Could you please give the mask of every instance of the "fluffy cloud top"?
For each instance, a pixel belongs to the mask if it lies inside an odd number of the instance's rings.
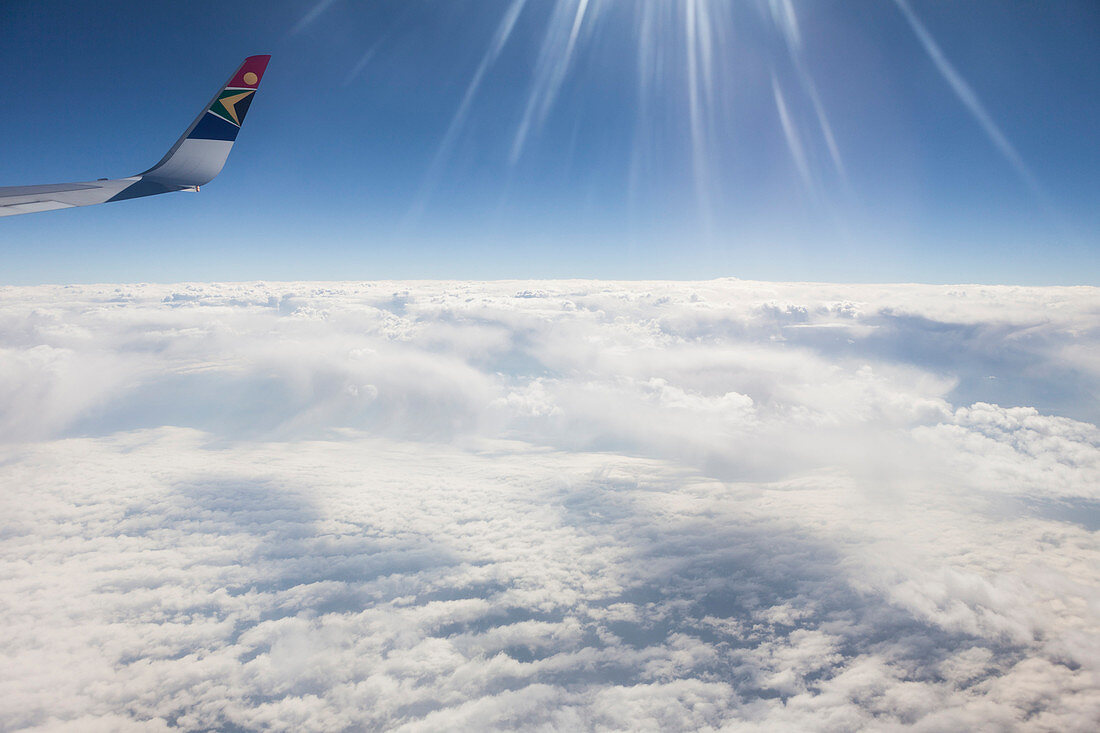
[[[712,283],[475,283],[263,284],[0,288],[0,728],[7,730],[453,730],[518,728],[552,730],[1093,730],[1100,713],[1100,295],[1096,289]]]

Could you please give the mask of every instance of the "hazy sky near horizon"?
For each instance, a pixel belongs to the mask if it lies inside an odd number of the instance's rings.
[[[145,169],[160,157],[245,55],[270,52],[274,59],[225,171],[198,195],[180,194],[91,208],[8,218],[0,224],[0,283],[295,279],[570,277],[970,282],[1093,284],[1100,282],[1100,150],[1094,128],[1100,113],[1100,8],[1093,2],[749,1],[514,0],[100,3],[13,0],[0,5],[0,88],[13,113],[0,117],[0,186],[123,177]]]

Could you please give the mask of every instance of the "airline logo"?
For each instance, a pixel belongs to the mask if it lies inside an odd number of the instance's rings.
[[[254,89],[241,89],[227,88],[221,92],[218,98],[211,107],[209,111],[225,120],[230,122],[239,127],[243,120],[255,91]]]
[[[270,55],[248,57],[200,120],[196,124],[186,138],[191,139],[216,140],[231,142],[235,140],[269,61]]]

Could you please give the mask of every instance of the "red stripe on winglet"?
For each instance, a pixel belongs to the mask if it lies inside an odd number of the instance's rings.
[[[258,86],[270,59],[270,55],[258,55],[247,57],[227,86],[241,88],[251,88],[255,89]],[[251,77],[246,82],[246,76],[251,73],[256,75],[254,83],[250,83]]]

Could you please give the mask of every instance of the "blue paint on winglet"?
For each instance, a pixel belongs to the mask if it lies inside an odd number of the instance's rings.
[[[212,113],[207,112],[188,136],[188,139],[207,139],[212,140],[235,141],[240,128]]]

